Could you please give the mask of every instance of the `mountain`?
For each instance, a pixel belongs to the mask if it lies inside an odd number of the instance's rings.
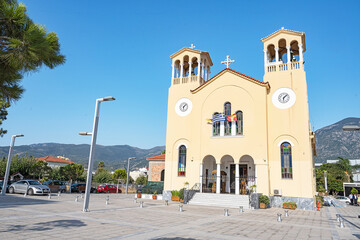
[[[344,125],[355,125],[360,126],[360,118],[347,118],[328,126],[322,128],[315,131],[316,142],[317,154],[316,162],[324,162],[329,159],[337,159],[337,157],[341,157],[351,159],[360,159],[360,131],[343,131],[342,129]]]
[[[96,169],[97,163],[101,161],[105,162],[105,167],[110,170],[127,167],[127,159],[130,157],[136,157],[136,160],[132,160],[130,170],[143,167],[148,166],[147,157],[158,155],[165,149],[165,146],[159,146],[149,149],[143,149],[126,145],[106,146],[96,145],[95,151],[94,162],[95,162],[94,167]],[[27,154],[38,158],[46,156],[63,156],[69,158],[73,162],[82,164],[87,168],[90,148],[90,144],[82,144],[78,145],[72,144],[46,143],[36,144],[17,146],[14,147],[13,154],[23,155],[27,153]],[[9,147],[0,147],[0,157],[7,157],[9,149]]]

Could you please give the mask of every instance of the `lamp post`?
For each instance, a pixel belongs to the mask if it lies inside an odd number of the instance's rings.
[[[93,130],[91,133],[85,132],[81,132],[78,134],[83,135],[91,135],[92,137],[90,149],[88,167],[87,178],[84,203],[83,208],[84,213],[89,211],[89,202],[91,186],[92,178],[92,173],[93,163],[94,151],[96,143],[97,132],[98,128],[99,115],[100,107],[100,103],[104,101],[111,101],[115,100],[115,98],[110,96],[104,98],[96,99],[95,113],[94,116]]]
[[[327,171],[324,171],[324,175],[325,185],[326,195],[328,193],[327,182]]]
[[[21,137],[25,136],[22,134],[18,134],[20,135],[12,135],[9,151],[7,163],[4,179],[3,183],[2,192],[1,191],[2,196],[5,196],[6,194],[7,184],[9,176],[10,169],[11,165],[11,158],[12,152],[15,142],[15,138],[17,137]]]
[[[126,189],[126,194],[128,194],[128,189],[129,175],[129,161],[137,158],[133,157],[131,157],[129,158],[128,159],[127,174]]]

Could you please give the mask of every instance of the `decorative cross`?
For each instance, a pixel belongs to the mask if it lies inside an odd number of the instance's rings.
[[[228,67],[229,69],[229,66],[230,64],[235,62],[235,60],[231,60],[229,57],[229,55],[227,55],[226,60],[221,62],[221,64],[225,64],[227,69]]]
[[[195,47],[192,43],[190,47],[192,49],[194,49],[196,47],[196,45]]]

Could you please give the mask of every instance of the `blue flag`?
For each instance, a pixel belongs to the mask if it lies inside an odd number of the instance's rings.
[[[221,121],[225,121],[226,116],[224,115],[226,114],[220,113],[218,114],[213,116],[213,123],[220,122]]]

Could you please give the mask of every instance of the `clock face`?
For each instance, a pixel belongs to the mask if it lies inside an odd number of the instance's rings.
[[[190,99],[186,98],[182,98],[178,100],[175,105],[175,111],[178,115],[183,117],[187,115],[191,112],[192,108],[192,103]]]
[[[294,104],[296,100],[296,95],[294,91],[292,89],[288,88],[279,88],[274,92],[272,97],[272,101],[275,106],[280,109],[285,109],[289,108],[294,105]]]

